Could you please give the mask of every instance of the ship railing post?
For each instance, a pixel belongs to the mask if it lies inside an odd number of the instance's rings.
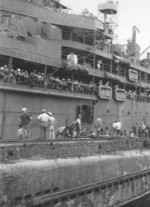
[[[73,32],[71,30],[71,41],[73,41]]]
[[[6,102],[7,96],[7,92],[4,92],[3,106],[2,119],[1,132],[1,137],[0,138],[3,139],[4,139],[5,125],[6,111]]]
[[[93,96],[94,94],[94,89],[95,81],[95,77],[93,75]]]
[[[45,65],[44,70],[44,88],[46,91],[47,87],[47,65]]]
[[[10,84],[10,78],[12,66],[12,57],[9,57],[8,68],[9,72],[8,70],[8,84]]]

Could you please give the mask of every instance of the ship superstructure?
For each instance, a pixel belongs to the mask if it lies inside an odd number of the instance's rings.
[[[105,4],[101,4],[97,7],[104,17],[102,21],[90,13],[84,11],[82,15],[71,14],[67,8],[58,2],[45,3],[44,1],[28,1],[24,0],[20,1],[1,1],[1,66],[8,65],[10,75],[13,68],[15,71],[20,68],[23,72],[32,73],[37,73],[41,78],[39,81],[33,80],[30,84],[27,78],[16,77],[14,85],[13,78],[8,78],[9,85],[1,85],[2,94],[15,92],[15,100],[17,100],[17,112],[25,104],[32,113],[36,115],[41,107],[47,107],[49,100],[52,101],[51,109],[59,120],[57,127],[64,125],[64,119],[74,120],[78,113],[82,113],[83,122],[87,131],[91,130],[91,124],[96,116],[96,114],[102,113],[104,125],[110,127],[116,118],[120,118],[125,130],[128,129],[137,120],[141,121],[147,119],[149,112],[148,108],[149,96],[149,70],[128,58],[129,48],[126,55],[118,50],[115,50],[112,42],[114,34],[114,28],[118,23],[114,21],[114,17],[117,13],[117,6],[110,1]],[[7,114],[7,105],[6,103],[5,116],[2,111],[2,125],[9,126],[16,118],[13,109]],[[41,99],[39,100],[37,95],[35,97],[38,110],[34,107],[32,101],[24,101],[21,97],[19,104],[17,96],[22,96],[23,92],[29,97],[25,100],[31,100],[32,94],[41,94],[46,103],[40,103]],[[67,57],[72,51],[78,56],[78,64],[72,66],[68,65]],[[58,83],[61,79],[62,88],[61,93],[55,85],[51,86],[51,75]],[[57,100],[64,96],[64,106],[68,105],[70,108],[70,101],[72,102],[71,107],[73,107],[70,112],[66,108],[59,105]],[[1,137],[9,137],[10,132],[1,129]],[[76,80],[73,93],[65,86],[75,82]],[[16,137],[15,130],[10,127],[11,132],[11,136]],[[4,94],[2,99],[9,102]],[[85,115],[88,111],[89,117]],[[135,26],[134,28],[133,37],[135,33]],[[13,116],[9,115],[13,112]],[[8,121],[7,116],[10,116]],[[136,44],[133,39],[134,45]]]
[[[102,140],[97,139],[92,140],[90,135],[94,128],[93,123],[98,115],[102,115],[104,132],[106,127],[111,133],[112,123],[118,118],[122,124],[122,135],[130,135],[130,131],[134,123],[149,122],[150,87],[149,56],[140,63],[140,48],[136,42],[137,27],[133,25],[133,34],[132,38],[125,47],[115,43],[117,24],[117,5],[111,1],[98,5],[99,18],[95,16],[86,9],[79,16],[58,1],[42,0],[1,0],[0,9],[1,20],[0,29],[0,114],[0,185],[0,205],[9,207],[22,206],[47,206],[56,207],[65,206],[69,207],[92,206],[96,207],[107,206],[121,206],[140,198],[149,195],[149,151],[145,148],[149,148],[149,141],[142,139],[132,139],[126,136],[120,142],[120,137],[112,136],[107,137],[103,135]],[[56,119],[56,129],[62,126],[66,126],[73,122],[79,114],[81,115],[82,131],[80,139],[68,139],[52,141],[41,141],[40,127],[37,122],[37,117],[43,108],[52,112]],[[27,107],[33,118],[30,127],[30,135],[27,140],[19,140],[17,136],[18,124],[18,118],[23,107]]]

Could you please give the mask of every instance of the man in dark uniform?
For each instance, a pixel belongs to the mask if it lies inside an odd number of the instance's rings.
[[[134,123],[132,127],[132,131],[133,131],[135,138],[137,135],[137,123]]]
[[[23,136],[21,137],[25,138],[29,138],[29,126],[32,119],[31,113],[30,115],[28,114],[27,113],[27,108],[22,108],[22,114],[20,115],[19,124],[22,128],[23,132]]]

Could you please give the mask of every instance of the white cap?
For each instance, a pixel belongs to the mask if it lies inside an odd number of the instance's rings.
[[[51,116],[52,116],[52,113],[50,112],[47,113]]]
[[[27,108],[24,107],[23,109],[22,107],[22,111],[27,111]]]

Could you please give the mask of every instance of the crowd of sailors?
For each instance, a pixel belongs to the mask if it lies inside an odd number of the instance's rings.
[[[105,84],[101,80],[96,84],[92,82],[84,82],[76,80],[72,80],[69,78],[61,78],[58,76],[54,76],[50,74],[47,75],[45,80],[45,74],[41,72],[37,72],[36,70],[29,72],[27,70],[23,70],[19,68],[15,69],[11,69],[11,71],[9,71],[8,67],[9,66],[5,65],[1,67],[0,68],[0,78],[5,84],[5,82],[9,82],[11,84],[15,84],[28,85],[29,87],[33,87],[35,86],[40,87],[44,87],[49,89],[53,89],[61,91],[65,91],[74,92],[80,93],[93,95],[97,95],[98,87],[100,85],[109,86],[110,88],[110,84],[108,80]],[[150,93],[148,92],[137,94],[137,91],[133,90],[129,90],[127,91],[126,92],[126,98],[129,99],[134,100],[145,101],[147,102],[150,97]],[[97,64],[100,64],[101,66],[101,62]],[[98,69],[100,66],[98,65]]]
[[[62,134],[68,138],[71,137],[78,137],[80,133],[81,127],[81,115],[78,115],[77,120],[71,124],[71,126],[60,127],[55,133],[55,118],[52,113],[52,112],[45,110],[47,109],[42,109],[41,113],[38,115],[36,119],[41,130],[41,139],[50,140],[55,140],[55,134],[60,135],[58,134]],[[29,114],[26,107],[25,107],[21,109],[22,112],[18,120],[18,137],[19,139],[23,139],[30,138],[30,125],[33,120],[31,112],[30,114]]]
[[[144,93],[145,92],[140,92],[140,94],[139,96],[135,90],[128,90],[126,94],[126,98],[132,100],[137,100],[145,102],[146,101],[147,102],[148,101],[149,103],[150,99],[150,92],[149,91]]]
[[[83,93],[88,94],[96,94],[97,90],[97,85],[90,82],[89,83],[76,80],[72,80],[69,78],[66,79],[64,78],[61,79],[59,76],[54,77],[53,75],[47,75],[46,80],[45,82],[45,77],[44,73],[38,72],[35,70],[29,73],[26,69],[26,71],[19,68],[17,70],[11,69],[11,71],[9,75],[9,70],[6,64],[4,66],[0,68],[0,79],[4,80],[2,81],[4,82],[8,82],[12,84],[19,84],[28,85],[31,87],[37,86],[42,87],[44,87],[52,89],[56,89],[60,91],[62,90],[66,91]]]
[[[108,137],[112,135],[122,136],[126,136],[138,138],[150,138],[150,124],[149,122],[145,123],[143,120],[139,125],[136,123],[133,124],[131,130],[123,129],[121,121],[117,119],[112,123],[112,127],[109,129],[108,127],[104,127],[103,124],[102,115],[98,116],[93,123],[93,131],[90,131],[90,134],[87,134],[87,132],[83,130],[82,125],[82,118],[80,114],[78,115],[76,120],[69,125],[63,126],[57,129],[55,129],[55,118],[52,112],[45,110],[47,109],[42,109],[41,113],[38,115],[36,119],[40,128],[41,128],[41,138],[47,140],[52,140],[59,139],[61,134],[63,138],[78,138],[84,136],[92,138]],[[30,138],[30,127],[31,121],[33,121],[32,115],[31,113],[29,114],[26,107],[24,107],[23,109],[22,107],[22,112],[18,120],[19,122],[18,134],[18,138],[22,139],[26,138]]]
[[[150,138],[150,123],[149,122],[145,123],[144,121],[140,123],[138,127],[138,124],[136,123],[134,123],[131,130],[131,136],[134,137],[146,138]]]

